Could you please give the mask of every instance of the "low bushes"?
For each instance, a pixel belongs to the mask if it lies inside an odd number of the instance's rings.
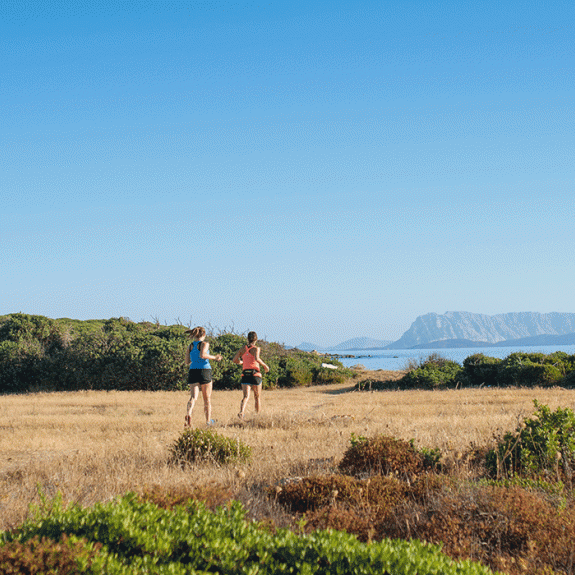
[[[416,368],[411,370],[400,380],[403,388],[434,389],[443,389],[451,386],[455,382],[462,371],[462,367],[456,362],[441,357],[435,354],[430,356]]]
[[[135,323],[125,318],[82,321],[65,319],[53,320],[45,317],[21,314],[0,317],[0,393],[18,393],[33,390],[79,390],[84,389],[125,390],[171,390],[182,389],[186,387],[187,368],[184,358],[189,341],[185,334],[186,329],[183,325],[165,326],[148,322]],[[260,342],[263,356],[271,371],[263,377],[264,388],[337,383],[353,374],[333,359],[338,370],[321,368],[323,357],[297,350],[287,350],[278,343]],[[231,332],[208,337],[211,352],[222,354],[222,362],[212,362],[214,385],[215,389],[238,388],[241,375],[241,368],[232,362],[234,355],[245,343],[245,338]]]
[[[74,505],[64,509],[57,500],[48,510],[39,512],[18,529],[0,534],[0,549],[16,544],[24,544],[35,538],[46,538],[58,542],[65,533],[70,537],[81,538],[100,551],[93,561],[78,568],[76,573],[141,574],[167,574],[178,575],[206,573],[239,574],[257,573],[261,575],[283,573],[314,575],[354,573],[358,574],[423,575],[441,573],[445,575],[486,575],[492,572],[487,567],[468,561],[454,561],[442,553],[438,547],[417,541],[396,541],[386,540],[366,545],[352,535],[336,531],[315,531],[309,534],[299,534],[283,529],[272,529],[261,523],[247,521],[244,508],[236,501],[211,513],[202,503],[190,501],[184,506],[163,509],[131,493],[117,500],[84,508]],[[49,572],[37,557],[35,573]]]
[[[64,532],[58,541],[45,536],[41,537],[35,536],[23,542],[13,541],[0,546],[0,575],[41,575],[45,574],[74,575],[81,573],[90,573],[92,565],[101,548],[100,544],[90,544],[84,539],[79,539],[73,536],[69,537]]]
[[[307,532],[322,529],[336,529],[353,533],[362,541],[380,541],[386,538],[415,539],[441,545],[443,551],[452,557],[476,560],[511,575],[565,573],[573,573],[575,530],[575,502],[569,472],[575,463],[575,414],[569,409],[558,409],[553,412],[546,406],[535,403],[535,414],[519,426],[515,434],[509,433],[495,450],[473,448],[472,460],[483,457],[483,464],[473,461],[465,475],[444,476],[440,471],[449,467],[439,465],[439,451],[432,449],[416,450],[411,442],[380,436],[368,438],[351,436],[351,443],[339,466],[340,472],[351,473],[308,477],[269,489],[268,493],[291,512],[300,515],[302,528]],[[497,472],[500,477],[502,468],[510,479],[498,480],[486,479]]]
[[[401,389],[437,389],[492,386],[503,387],[515,386],[528,387],[546,387],[558,385],[570,388],[575,387],[575,355],[570,355],[563,352],[555,352],[551,354],[517,352],[511,354],[504,359],[490,357],[483,354],[474,354],[465,359],[462,366],[435,353],[421,361],[411,363],[405,376],[396,381],[386,381],[366,380],[358,383],[355,387],[358,391],[379,391]]]

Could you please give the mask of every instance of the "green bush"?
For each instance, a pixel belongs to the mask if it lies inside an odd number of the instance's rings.
[[[236,501],[211,513],[202,503],[190,501],[185,506],[163,509],[131,493],[117,500],[98,504],[88,509],[75,505],[64,508],[59,504],[51,505],[49,510],[38,512],[19,528],[9,532],[0,533],[0,546],[16,541],[23,544],[37,536],[59,541],[63,534],[85,539],[92,545],[101,545],[100,552],[91,565],[76,572],[115,575],[149,574],[194,575],[216,573],[228,575],[253,574],[263,575],[285,573],[312,575],[344,574],[371,575],[386,573],[390,575],[432,574],[455,575],[487,575],[492,572],[486,567],[470,561],[455,561],[442,554],[439,547],[418,541],[386,540],[364,544],[351,534],[335,531],[315,531],[309,534],[298,534],[285,529],[271,529],[260,523],[247,521],[245,509]]]
[[[575,388],[575,371],[572,371],[569,373],[559,382],[561,386],[571,389]]]
[[[170,461],[179,464],[203,462],[207,461],[219,464],[225,464],[233,462],[248,462],[251,458],[251,448],[238,439],[232,439],[221,435],[210,429],[186,429],[176,440],[170,450]]]
[[[406,389],[443,389],[457,386],[458,378],[462,371],[462,367],[456,362],[444,358],[436,354],[432,354],[418,367],[410,371],[400,380],[399,385]]]
[[[562,480],[571,487],[575,465],[575,413],[569,408],[558,408],[553,413],[548,406],[538,403],[535,399],[534,403],[536,410],[533,417],[520,424],[514,433],[507,432],[496,447],[488,452],[486,459],[487,468],[491,475],[498,478],[518,475],[530,478],[538,478],[546,480]]]
[[[480,353],[467,357],[463,362],[463,369],[460,375],[460,380],[463,386],[474,387],[480,387],[484,386],[489,387],[498,385],[498,380],[499,368],[502,362],[502,359],[486,356]]]
[[[518,352],[511,354],[504,359],[500,365],[498,379],[498,383],[503,386],[522,386],[526,387],[545,386],[549,386],[557,384],[564,376],[563,368],[557,365],[556,359],[552,356],[547,356],[541,353],[530,353]]]

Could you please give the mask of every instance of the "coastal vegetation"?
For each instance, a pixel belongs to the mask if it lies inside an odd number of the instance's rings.
[[[470,387],[551,387],[557,385],[568,388],[575,387],[575,355],[570,355],[564,352],[558,351],[551,354],[519,352],[512,353],[504,359],[490,357],[480,353],[469,356],[464,360],[462,366],[435,353],[418,362],[414,361],[406,365],[406,373],[399,379],[390,380],[385,378],[365,379],[357,384],[356,389],[370,391],[400,389],[456,389]]]
[[[125,318],[113,318],[106,320],[90,320],[52,319],[42,316],[17,313],[0,317],[0,393],[18,393],[30,391],[103,390],[173,390],[186,388],[186,367],[184,356],[189,340],[186,335],[187,328],[181,324],[166,326],[150,322],[135,323]],[[271,369],[264,379],[264,388],[301,386],[342,382],[351,372],[335,359],[329,361],[340,369],[332,370],[321,367],[324,358],[316,354],[286,348],[279,343],[260,341],[263,356]],[[221,354],[224,359],[220,362],[213,362],[214,388],[221,389],[238,387],[242,372],[231,360],[245,342],[245,337],[231,332],[211,333],[207,336],[212,352]]]

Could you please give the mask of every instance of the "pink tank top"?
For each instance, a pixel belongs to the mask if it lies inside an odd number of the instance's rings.
[[[246,346],[246,350],[242,356],[243,366],[242,364],[242,369],[252,369],[256,370],[256,373],[260,371],[258,362],[256,361],[255,357],[251,354],[249,350],[255,346]]]

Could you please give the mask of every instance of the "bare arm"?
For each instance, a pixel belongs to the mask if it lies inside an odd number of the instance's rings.
[[[187,349],[185,355],[185,362],[188,368],[191,362],[190,355],[190,350],[191,344],[190,344]]]
[[[200,347],[200,353],[199,355],[201,359],[220,361],[222,360],[222,356],[220,354],[212,355],[209,354],[209,343],[207,342],[201,342]]]
[[[269,366],[260,358],[260,348],[256,346],[255,351],[255,358],[258,364],[262,366],[263,367],[265,372],[268,373],[270,370]]]
[[[235,355],[232,361],[234,361],[232,362],[239,365],[243,365],[243,361],[241,358],[243,349],[245,348],[242,347]]]

